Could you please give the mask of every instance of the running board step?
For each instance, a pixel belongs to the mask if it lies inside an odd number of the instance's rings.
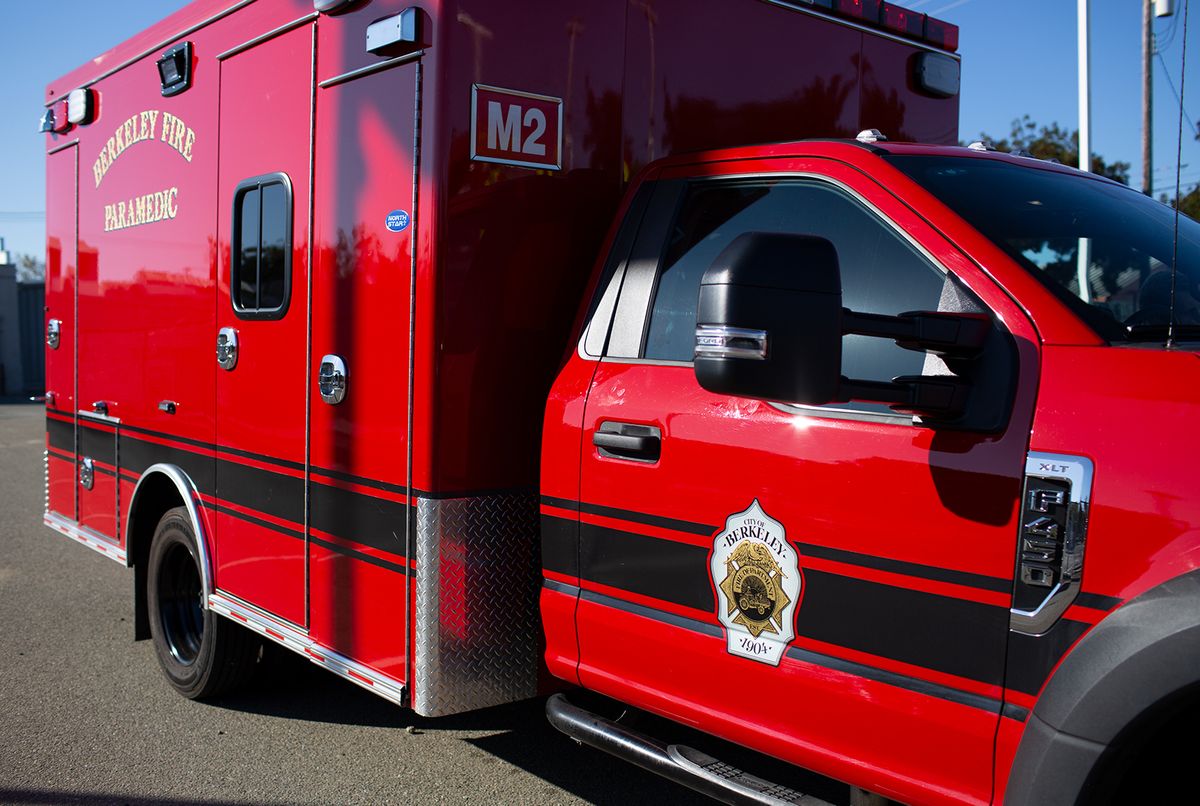
[[[677,744],[665,745],[649,737],[571,704],[562,693],[548,698],[546,706],[547,718],[554,727],[577,741],[606,752],[720,801],[731,804],[759,804],[763,806],[794,804],[801,806],[830,806],[825,801],[751,775],[695,749]]]

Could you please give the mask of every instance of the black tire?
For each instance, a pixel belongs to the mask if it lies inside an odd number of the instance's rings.
[[[194,700],[212,697],[232,690],[245,682],[252,674],[261,653],[261,638],[252,631],[201,607],[202,587],[196,539],[186,508],[178,507],[165,513],[157,525],[148,557],[147,582],[147,599],[151,632],[158,661],[169,683],[184,696]]]

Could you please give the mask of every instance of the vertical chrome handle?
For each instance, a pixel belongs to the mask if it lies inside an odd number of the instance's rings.
[[[46,333],[46,343],[52,349],[57,349],[60,343],[61,321],[57,319],[48,319]]]
[[[340,403],[345,398],[348,374],[345,362],[340,356],[330,354],[322,357],[318,375],[318,386],[322,400],[328,404],[335,405]]]
[[[238,358],[238,346],[237,331],[230,327],[221,327],[218,334],[216,351],[217,363],[222,369],[229,371],[235,368]]]

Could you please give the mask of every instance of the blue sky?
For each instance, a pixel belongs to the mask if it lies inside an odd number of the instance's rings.
[[[187,3],[182,0],[40,0],[36,3],[4,0],[0,14],[0,30],[5,33],[0,59],[0,231],[11,251],[42,255],[44,247],[44,136],[36,132],[44,85]],[[984,132],[996,137],[1008,136],[1012,120],[1026,113],[1039,123],[1057,122],[1069,129],[1077,127],[1076,1],[1066,0],[901,0],[900,4],[960,25],[963,68],[960,137],[967,141]],[[1092,0],[1093,153],[1132,163],[1131,183],[1140,187],[1141,48],[1140,0]],[[1162,60],[1155,59],[1154,171],[1155,188],[1173,188],[1179,104],[1170,85],[1179,90],[1183,0],[1175,0],[1176,17],[1156,20]],[[1200,4],[1194,2],[1188,32],[1189,79],[1184,106],[1193,124],[1200,112]],[[1200,181],[1200,142],[1185,122],[1182,164],[1185,190]]]

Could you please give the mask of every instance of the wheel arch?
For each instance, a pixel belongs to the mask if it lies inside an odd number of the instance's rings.
[[[203,592],[203,605],[207,610],[207,599],[214,589],[208,537],[196,487],[188,475],[175,464],[153,464],[142,473],[132,494],[125,525],[126,564],[135,570],[135,641],[151,638],[145,585],[150,544],[159,521],[168,510],[181,506],[186,509],[196,540]]]
[[[1030,716],[1009,773],[1006,801],[1021,804],[1076,802],[1103,774],[1103,767],[1116,762],[1121,742],[1132,735],[1143,735],[1143,728],[1171,702],[1193,701],[1200,684],[1200,584],[1200,569],[1169,580],[1123,605],[1090,631],[1063,661],[1042,692]]]

